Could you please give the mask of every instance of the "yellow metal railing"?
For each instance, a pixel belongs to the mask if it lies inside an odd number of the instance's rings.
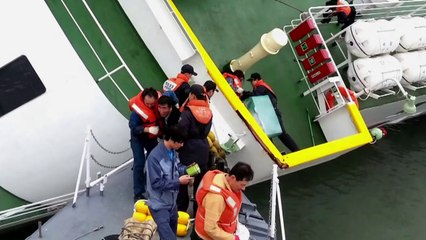
[[[172,0],[167,0],[191,40],[200,54],[203,60],[209,74],[216,83],[218,87],[231,105],[241,116],[251,129],[251,130],[262,146],[270,155],[272,159],[282,167],[292,167],[315,160],[363,145],[372,141],[372,138],[366,125],[360,113],[355,104],[347,104],[348,111],[350,112],[352,119],[359,132],[359,133],[333,141],[307,148],[294,152],[282,155],[257,122],[229,85],[213,61],[196,36],[173,2]]]

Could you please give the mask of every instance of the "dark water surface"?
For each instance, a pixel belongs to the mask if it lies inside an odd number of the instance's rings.
[[[284,208],[284,214],[287,240],[303,240],[307,239],[320,240],[377,240],[426,239],[426,117],[422,116],[402,124],[388,127],[388,136],[373,145],[368,145],[327,163],[284,176],[280,178],[280,183]],[[268,217],[270,181],[246,189],[247,196],[258,205],[258,209],[264,217]]]

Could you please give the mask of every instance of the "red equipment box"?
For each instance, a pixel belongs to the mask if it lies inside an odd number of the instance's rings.
[[[300,56],[304,55],[313,49],[318,47],[323,44],[322,43],[321,38],[318,34],[314,34],[308,38],[303,42],[295,47],[297,54]]]
[[[301,23],[289,33],[289,35],[293,42],[301,39],[312,31],[315,27],[315,25],[314,20],[313,20],[310,18]]]
[[[330,60],[330,55],[326,49],[320,49],[320,50],[316,52],[307,58],[302,61],[304,68],[307,71],[312,69],[318,65],[322,62],[329,60]]]
[[[308,78],[311,83],[315,83],[332,74],[335,73],[336,70],[331,62],[328,62],[324,64],[315,69],[309,73],[308,74]]]

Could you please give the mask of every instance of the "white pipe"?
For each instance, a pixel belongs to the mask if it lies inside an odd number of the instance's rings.
[[[17,207],[1,211],[0,212],[0,219],[2,219],[2,217],[5,213],[6,214],[10,215],[11,213],[14,214],[21,211],[25,210],[36,205],[44,204],[56,200],[60,199],[64,199],[73,195],[75,193],[70,193],[66,194],[48,199],[43,200],[38,202],[35,202],[30,204],[24,205]],[[79,193],[83,191],[84,190],[80,190]]]
[[[269,235],[271,239],[274,239],[275,237],[275,225],[276,205],[277,185],[278,181],[277,166],[276,164],[273,164],[272,179],[271,201],[270,223],[269,230]]]
[[[89,136],[90,128],[88,128],[87,131],[84,144],[83,152],[81,158],[79,170],[78,174],[77,181],[75,188],[73,200],[73,207],[75,207],[75,205],[76,201],[81,178],[84,162],[84,161],[86,157],[87,147],[89,143]]]
[[[285,233],[283,209],[282,205],[281,194],[279,183],[279,179],[276,180],[278,181],[277,188],[277,195],[278,207],[280,220],[281,232],[282,240],[286,240]]]
[[[90,181],[89,187],[93,187],[94,186],[100,182],[104,180],[103,179],[108,177],[127,166],[128,165],[132,163],[133,163],[133,158],[132,158],[118,167],[112,170],[106,174],[99,178],[91,182]]]
[[[90,194],[90,185],[91,179],[90,172],[91,174],[90,167],[91,158],[90,143],[90,138],[89,141],[87,145],[86,158],[85,156],[86,164],[86,178],[85,182],[86,188],[86,195],[89,196]]]
[[[278,28],[275,28],[269,32],[262,35],[260,41],[249,51],[237,59],[233,59],[230,63],[230,67],[232,71],[241,70],[244,72],[248,70],[251,66],[265,57],[269,55],[274,55],[278,53],[282,47],[284,47],[288,42],[287,36],[283,30]]]
[[[369,88],[365,88],[359,92],[355,93],[356,97],[359,97],[363,95],[363,94],[367,94],[368,95],[371,91],[371,89],[375,89],[373,88],[381,84],[386,81],[391,81],[395,82],[402,93],[404,97],[406,97],[408,100],[408,94],[400,83],[400,82],[395,79],[389,78],[390,79],[385,79],[377,83],[376,84]]]

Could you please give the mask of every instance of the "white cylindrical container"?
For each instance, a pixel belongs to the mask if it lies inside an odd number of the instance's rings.
[[[353,4],[368,4],[370,5],[355,6],[356,10],[362,12],[362,10],[374,8],[381,7],[387,7],[394,6],[400,1],[398,0],[353,0]],[[389,4],[382,5],[380,4],[373,4],[376,3],[381,3],[383,2],[388,2]]]
[[[396,83],[389,79],[393,79],[397,81],[400,81],[402,77],[402,71],[400,62],[394,57],[389,55],[380,56],[369,58],[360,58],[356,60],[349,64],[348,75],[349,81],[352,89],[358,92],[366,88],[373,91],[381,89],[390,88],[397,85]]]
[[[230,66],[232,71],[238,70],[242,70],[244,72],[257,62],[265,57],[269,55],[274,55],[278,53],[281,48],[287,44],[288,40],[287,36],[283,30],[278,28],[276,28],[269,32],[270,33],[263,34],[261,38],[259,43],[249,51],[239,58],[231,61]]]
[[[357,5],[358,4],[371,4],[369,5],[355,6],[355,7],[357,11],[361,11],[365,9],[374,8],[375,6],[370,3],[373,1],[369,0],[353,0],[353,4]]]
[[[401,34],[399,45],[396,51],[399,52],[405,52],[422,48],[426,47],[426,19],[422,17],[398,16],[391,20],[395,25]]]
[[[396,29],[395,25],[393,23],[383,19],[377,20],[368,20],[370,21],[359,20],[353,24],[348,28],[345,40],[347,47],[352,54],[359,57],[366,57],[389,53],[394,51],[398,46],[400,37],[400,33]]]
[[[400,61],[403,73],[402,77],[401,84],[405,85],[409,85],[416,82],[426,81],[426,51],[418,51],[403,53],[398,53],[393,56]]]

